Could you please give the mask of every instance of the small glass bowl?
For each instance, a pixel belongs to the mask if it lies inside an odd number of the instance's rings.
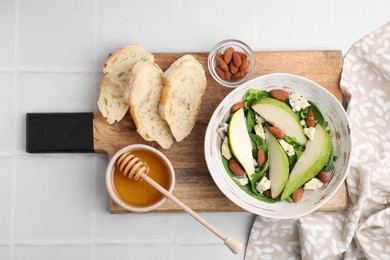
[[[208,65],[209,71],[213,78],[221,85],[225,87],[234,88],[251,79],[252,79],[256,66],[256,59],[255,54],[251,48],[248,45],[241,41],[233,39],[228,39],[218,43],[212,50],[209,54],[208,59]],[[224,80],[219,77],[215,70],[217,66],[216,61],[216,55],[222,55],[227,48],[233,47],[235,51],[240,52],[245,54],[250,62],[250,64],[247,70],[247,74],[242,78],[238,80]]]

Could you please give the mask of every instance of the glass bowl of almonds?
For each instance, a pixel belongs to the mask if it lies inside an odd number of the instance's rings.
[[[251,79],[252,79],[256,66],[256,59],[255,54],[249,46],[240,40],[228,39],[218,43],[209,54],[208,59],[208,66],[210,73],[217,83],[225,87],[234,88]]]

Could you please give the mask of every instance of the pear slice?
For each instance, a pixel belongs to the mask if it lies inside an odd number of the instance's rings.
[[[285,186],[289,176],[289,163],[288,158],[285,152],[275,137],[268,131],[266,131],[266,141],[268,145],[269,153],[269,176],[271,183],[271,192],[272,198],[278,197],[282,192]]]
[[[252,179],[252,176],[255,171],[254,160],[252,154],[252,143],[247,129],[246,120],[243,108],[241,108],[234,113],[230,121],[228,131],[228,138],[231,150],[235,158],[237,159],[244,169],[250,180]]]
[[[291,137],[295,137],[300,144],[305,145],[307,141],[307,139],[304,133],[303,128],[300,122],[299,118],[287,104],[281,101],[271,98],[263,98],[253,103],[252,108],[255,111],[268,122],[282,130],[285,134]]]
[[[314,177],[322,170],[327,163],[331,155],[332,147],[332,141],[330,136],[326,130],[318,123],[315,128],[316,131],[313,140],[309,140],[306,145],[306,149],[299,158],[291,172],[285,188],[281,196],[281,200],[283,200],[290,196],[295,190]]]

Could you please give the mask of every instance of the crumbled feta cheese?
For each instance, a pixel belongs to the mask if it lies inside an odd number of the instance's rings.
[[[229,138],[225,137],[223,143],[222,142],[221,152],[224,157],[228,160],[230,160],[232,156],[232,154],[229,146],[228,139]]]
[[[265,140],[265,133],[263,127],[261,123],[257,123],[254,127],[254,128],[256,135],[257,135],[263,139]]]
[[[256,189],[261,193],[262,193],[266,190],[270,189],[271,185],[271,182],[265,175],[256,186]]]
[[[323,185],[323,184],[319,179],[315,178],[313,178],[304,185],[304,190],[316,190],[322,187]]]
[[[304,132],[307,137],[311,140],[315,139],[314,138],[314,134],[315,136],[316,131],[314,127],[310,127],[308,128],[304,128]]]
[[[255,120],[257,124],[260,124],[266,121],[261,117],[261,116],[256,113],[255,116]]]
[[[224,139],[227,134],[228,128],[228,124],[226,123],[221,123],[220,125],[219,123],[219,128],[217,129],[217,133],[220,135],[221,139]]]
[[[244,186],[249,183],[249,181],[247,177],[245,176],[241,176],[239,177],[237,176],[232,177],[237,181],[239,185]]]
[[[309,106],[311,106],[310,105],[306,99],[300,94],[292,92],[292,93],[289,94],[289,102],[292,107],[293,111],[300,111],[300,110],[305,108]]]
[[[305,127],[306,125],[306,121],[304,120],[302,120],[300,121],[301,125]]]
[[[282,147],[287,154],[289,156],[293,156],[295,154],[294,147],[282,139],[278,139],[279,142]]]

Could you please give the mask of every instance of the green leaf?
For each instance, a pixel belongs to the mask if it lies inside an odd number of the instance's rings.
[[[322,114],[316,104],[310,101],[309,100],[310,106],[311,104],[310,109],[313,114],[315,122],[318,124],[319,124],[325,128],[326,128],[328,124],[325,120]]]
[[[265,97],[269,97],[269,93],[267,91],[263,90],[253,89],[249,89],[245,95],[243,97],[244,103],[244,107],[245,109],[249,109],[250,108],[252,103],[255,101]]]
[[[298,159],[301,155],[305,149],[305,146],[301,145],[297,140],[295,137],[290,137],[286,135],[285,134],[284,139],[288,144],[289,144],[293,146],[295,153],[297,157],[296,159]]]
[[[234,173],[231,172],[228,166],[228,160],[222,156],[222,162],[226,171],[231,178],[235,181],[240,188],[241,189],[248,194],[253,197],[261,201],[269,203],[274,203],[278,200],[275,200],[271,198],[269,198],[262,194],[257,194],[252,191],[252,184],[250,183],[244,186],[239,185],[237,182],[233,177],[235,176]]]
[[[333,170],[334,168],[334,161],[338,158],[334,155],[333,148],[332,146],[331,154],[328,161],[323,170],[327,172]]]
[[[299,115],[301,120],[304,119],[308,118],[307,117],[308,111],[310,110],[310,106],[308,107],[307,107],[299,111]]]
[[[246,118],[246,122],[248,131],[250,134],[253,130],[256,123],[255,117],[255,113],[253,109],[251,108],[250,107],[247,111]]]
[[[290,171],[291,171],[295,164],[298,159],[301,155],[305,149],[305,147],[299,143],[295,137],[291,137],[286,135],[285,134],[284,139],[288,144],[292,145],[294,149],[295,155],[291,156],[288,156]]]

